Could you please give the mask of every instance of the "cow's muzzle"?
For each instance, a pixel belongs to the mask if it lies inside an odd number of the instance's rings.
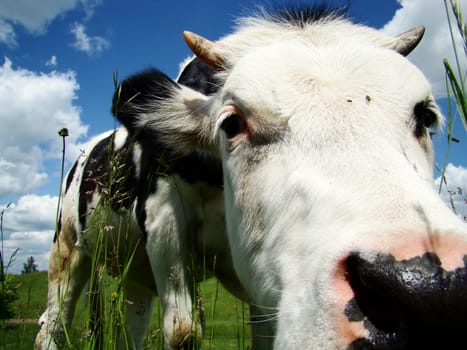
[[[401,349],[443,349],[467,346],[467,256],[463,260],[463,265],[450,270],[445,269],[437,254],[428,252],[408,259],[396,259],[393,255],[385,253],[371,255],[352,251],[342,262],[340,270],[344,275],[342,279],[351,289],[350,297],[343,305],[344,322],[348,328],[359,329],[358,335],[348,344],[348,349],[396,350]]]

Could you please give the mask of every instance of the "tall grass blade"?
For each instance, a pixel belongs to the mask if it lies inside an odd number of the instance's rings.
[[[463,123],[465,130],[467,130],[467,96],[465,92],[464,88],[459,81],[447,59],[444,59],[443,62],[446,71],[447,77],[451,86],[457,105],[459,114]]]
[[[467,24],[463,22],[463,17],[459,7],[456,1],[449,0],[449,7],[448,4],[448,0],[444,0],[445,9],[449,27],[451,40],[456,63],[455,67],[457,71],[457,75],[447,59],[443,60],[447,77],[450,83],[458,109],[459,114],[462,120],[465,129],[467,132],[467,96],[465,83],[466,79],[466,72],[462,72],[462,67],[459,52],[456,41],[456,36],[454,30],[454,26],[451,20],[450,10],[451,10],[455,18],[457,30],[462,39],[462,47],[464,55],[467,59]]]

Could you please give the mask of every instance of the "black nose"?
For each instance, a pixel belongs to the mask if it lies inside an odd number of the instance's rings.
[[[467,349],[467,273],[466,268],[467,258],[464,256],[464,267],[449,271],[443,269],[437,254],[429,253],[407,260],[397,261],[392,255],[386,254],[366,255],[358,253],[351,253],[346,260],[347,277],[356,297],[347,304],[345,312],[350,321],[362,321],[370,337],[355,340],[348,349],[396,350],[401,349]]]

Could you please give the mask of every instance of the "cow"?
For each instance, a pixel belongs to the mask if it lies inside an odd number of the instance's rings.
[[[180,153],[150,129],[135,127],[128,124],[96,137],[90,141],[68,173],[63,188],[58,233],[55,237],[49,261],[47,309],[39,319],[40,329],[35,342],[35,349],[62,349],[65,343],[66,329],[71,325],[75,308],[81,292],[87,283],[96,283],[100,264],[104,263],[107,271],[116,277],[125,274],[125,298],[129,300],[127,314],[131,348],[141,349],[152,310],[154,296],[158,295],[161,303],[164,344],[167,349],[190,349],[198,343],[202,335],[202,313],[193,283],[214,275],[232,293],[243,300],[248,299],[234,272],[225,228],[222,165],[217,157],[195,149],[191,152]],[[122,82],[115,93],[112,111],[120,120],[134,119],[135,106],[143,106],[153,97],[152,84],[166,78],[156,69],[148,69]],[[189,60],[179,75],[178,82],[207,94],[213,93],[212,69],[195,57]]]
[[[160,71],[129,77],[114,100],[114,112],[136,144],[146,142],[155,149],[169,149],[177,160],[197,154],[202,159],[216,159],[221,166],[227,245],[225,253],[231,259],[234,271],[228,271],[239,281],[233,291],[253,306],[265,333],[253,340],[260,349],[342,349],[363,350],[457,348],[466,344],[464,329],[467,319],[467,226],[442,201],[433,186],[434,155],[430,134],[442,125],[442,117],[426,78],[406,57],[418,45],[425,28],[417,27],[394,37],[364,26],[352,23],[335,12],[314,8],[294,8],[282,11],[244,18],[234,33],[214,42],[190,32],[184,32],[185,40],[200,62],[206,65],[209,78],[202,84],[214,87],[208,93],[172,80]],[[157,270],[157,265],[170,257],[158,257],[164,243],[150,236],[171,237],[169,232],[160,232],[163,221],[150,214],[173,210],[174,204],[167,197],[161,202],[162,185],[158,182],[141,201],[137,192],[134,216],[146,241],[145,248],[161,299],[173,292],[168,288],[159,290],[159,282],[167,286],[168,268]],[[146,168],[135,166],[135,174],[155,174]],[[186,252],[180,252],[175,263],[185,260]],[[207,166],[203,169],[211,175],[215,167]],[[169,338],[174,332],[173,328],[165,332]]]

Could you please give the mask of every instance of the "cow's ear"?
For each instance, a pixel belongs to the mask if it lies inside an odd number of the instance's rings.
[[[155,100],[160,100],[169,98],[173,95],[173,91],[179,86],[171,79],[163,73],[155,69],[150,69],[131,76],[122,81],[117,88],[114,94],[112,102],[112,112],[119,121],[130,130],[140,127],[139,119],[142,113],[146,113]]]
[[[208,98],[203,94],[177,83],[160,71],[152,69],[129,77],[121,82],[113,97],[112,112],[115,116],[129,131],[133,138],[148,141],[153,141],[177,151],[183,152],[194,148],[204,148],[211,143],[211,128],[208,117],[209,103]]]

